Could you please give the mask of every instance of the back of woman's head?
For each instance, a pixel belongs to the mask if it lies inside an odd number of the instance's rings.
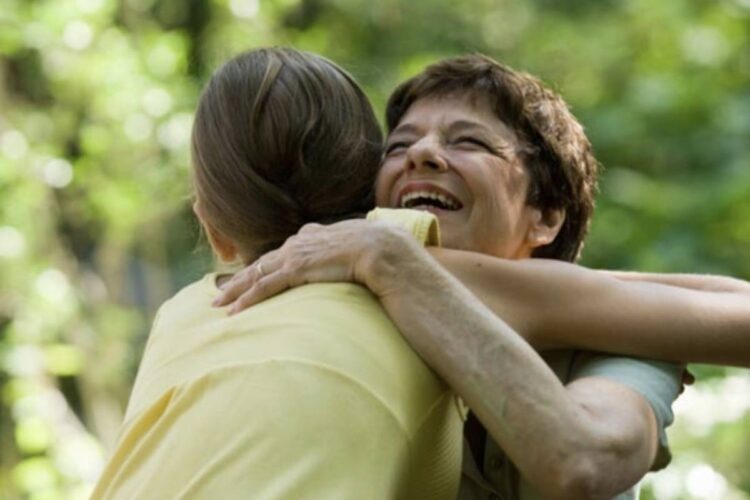
[[[307,222],[329,222],[351,217],[371,209],[373,202],[372,190],[379,165],[382,145],[381,131],[367,98],[349,75],[333,63],[319,56],[286,48],[262,48],[238,55],[219,68],[209,81],[200,99],[193,128],[192,151],[196,200],[202,219],[214,229],[234,242],[242,256],[247,260],[278,246]]]

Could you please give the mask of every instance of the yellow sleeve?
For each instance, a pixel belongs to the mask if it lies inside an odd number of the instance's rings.
[[[439,226],[438,220],[436,216],[428,212],[409,209],[397,209],[377,208],[367,213],[367,220],[376,220],[385,221],[402,226],[414,235],[419,242],[426,246],[441,246]]]
[[[171,391],[133,420],[123,433],[93,495],[93,499],[207,498],[236,499],[350,499],[357,498],[390,499],[406,498],[410,442],[397,419],[375,396],[347,376],[324,367],[296,361],[278,360],[218,370]]]

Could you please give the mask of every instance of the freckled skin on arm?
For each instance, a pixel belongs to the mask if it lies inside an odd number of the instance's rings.
[[[597,378],[580,379],[566,388],[528,343],[480,302],[451,275],[415,251],[406,258],[402,249],[392,260],[385,251],[375,262],[370,275],[379,277],[373,287],[391,317],[415,350],[460,394],[526,478],[545,495],[556,498],[607,498],[627,489],[647,472],[654,458],[656,446],[656,425],[653,413],[643,397],[620,384]]]

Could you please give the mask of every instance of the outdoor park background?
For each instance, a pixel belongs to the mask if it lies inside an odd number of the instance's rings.
[[[597,213],[583,262],[587,266],[650,271],[716,273],[750,279],[750,0],[461,0],[0,0],[0,499],[85,499],[115,436],[153,314],[160,303],[181,286],[201,276],[211,265],[188,206],[188,139],[197,92],[215,67],[237,51],[262,45],[285,44],[324,54],[343,65],[361,81],[380,115],[393,85],[440,57],[478,50],[538,75],[562,93],[586,127],[605,168]],[[750,371],[695,366],[699,381],[677,403],[678,422],[670,431],[674,460],[668,470],[652,476],[645,488],[644,499],[750,499]]]

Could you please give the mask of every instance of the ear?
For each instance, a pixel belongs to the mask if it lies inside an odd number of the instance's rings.
[[[233,262],[237,260],[239,256],[238,250],[235,244],[232,240],[225,236],[209,223],[203,213],[199,202],[196,200],[193,204],[193,210],[196,216],[199,220],[206,234],[213,251],[222,262]]]
[[[531,248],[538,248],[552,243],[557,236],[565,220],[566,213],[564,209],[552,209],[544,211],[537,209],[534,211],[532,223],[527,234],[527,241]]]

